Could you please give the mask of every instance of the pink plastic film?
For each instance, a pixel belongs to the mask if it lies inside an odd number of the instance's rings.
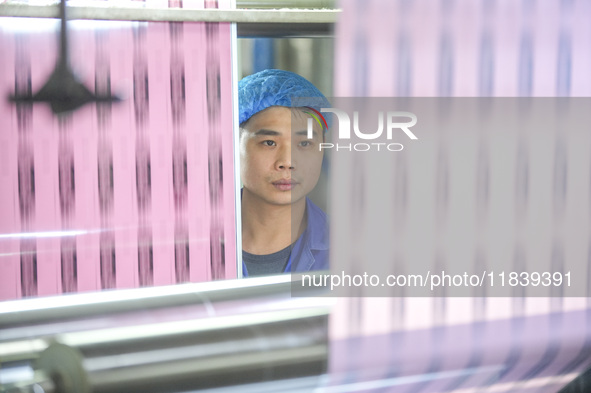
[[[236,259],[231,67],[231,42],[230,23],[107,22],[77,21],[70,23],[71,66],[89,90],[104,95],[115,94],[122,98],[121,102],[88,104],[67,116],[57,118],[46,104],[14,104],[3,98],[0,103],[0,300],[62,293],[192,282],[236,277]],[[5,19],[0,24],[0,90],[2,95],[35,93],[44,84],[54,67],[58,52],[58,22],[53,20]],[[190,2],[191,8],[205,8],[204,2]],[[170,1],[168,7],[182,7],[184,2]]]

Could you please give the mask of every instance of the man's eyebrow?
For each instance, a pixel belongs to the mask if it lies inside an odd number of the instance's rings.
[[[300,136],[307,136],[308,131],[307,130],[303,130],[301,131],[297,131],[296,130],[295,135]],[[313,137],[317,137],[318,135],[318,133],[317,132],[313,130]]]
[[[281,135],[281,133],[277,131],[266,129],[260,129],[254,133],[254,135],[259,136],[259,135],[266,136],[276,136]]]

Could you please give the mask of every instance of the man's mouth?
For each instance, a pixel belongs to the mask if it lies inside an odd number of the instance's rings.
[[[290,191],[297,183],[295,180],[291,179],[283,179],[272,182],[272,183],[275,187],[281,191]]]

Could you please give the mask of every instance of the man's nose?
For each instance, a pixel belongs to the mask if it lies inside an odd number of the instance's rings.
[[[292,159],[291,148],[288,144],[278,151],[277,161],[276,165],[278,170],[295,169],[295,167]]]

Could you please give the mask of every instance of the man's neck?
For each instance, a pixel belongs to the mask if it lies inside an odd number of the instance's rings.
[[[242,249],[247,252],[258,255],[270,254],[281,250],[295,242],[305,229],[307,224],[305,217],[306,202],[305,198],[289,205],[278,205],[270,204],[244,189],[242,196]]]

